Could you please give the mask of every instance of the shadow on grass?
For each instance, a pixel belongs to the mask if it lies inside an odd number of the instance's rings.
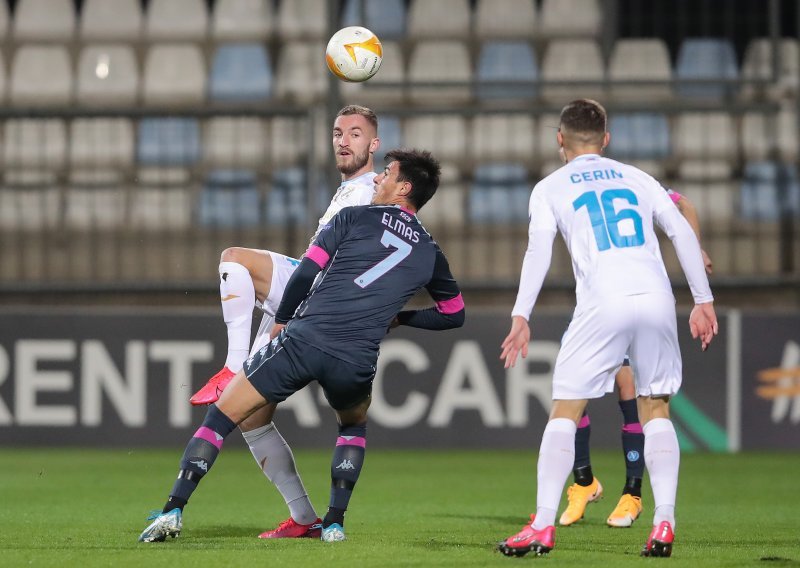
[[[191,529],[191,534],[193,538],[204,539],[209,539],[237,537],[254,537],[267,530],[263,527],[251,526],[222,525],[218,526],[205,526]]]
[[[431,539],[418,540],[413,542],[412,546],[430,551],[444,551],[464,549],[481,550],[494,550],[497,545],[497,541],[477,542],[450,541],[440,538],[429,538]]]

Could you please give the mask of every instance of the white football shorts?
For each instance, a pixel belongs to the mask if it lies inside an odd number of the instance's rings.
[[[615,375],[628,354],[635,379],[637,396],[671,395],[677,392],[681,384],[682,365],[678,341],[674,296],[668,293],[651,293],[631,296],[608,297],[596,305],[577,307],[562,342],[555,366],[553,380],[553,400],[596,399],[613,390]]]
[[[265,251],[271,256],[273,268],[270,290],[265,302],[259,308],[269,315],[274,316],[279,306],[289,280],[292,274],[299,264],[300,260],[278,253],[271,251]]]

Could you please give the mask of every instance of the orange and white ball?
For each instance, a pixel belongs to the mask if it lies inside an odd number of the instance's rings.
[[[330,38],[326,50],[326,62],[330,71],[340,79],[349,82],[363,82],[375,75],[379,69],[382,61],[382,47],[380,41],[376,35],[366,28],[358,26],[349,26],[339,30]]]

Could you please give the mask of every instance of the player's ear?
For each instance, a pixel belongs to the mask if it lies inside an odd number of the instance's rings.
[[[377,137],[372,139],[370,143],[369,149],[369,153],[375,153],[380,147],[380,139]]]
[[[559,148],[563,148],[564,144],[564,140],[563,135],[559,129],[556,134],[556,138]]]
[[[603,139],[603,143],[601,149],[601,150],[607,148],[610,143],[610,132],[606,132]]]

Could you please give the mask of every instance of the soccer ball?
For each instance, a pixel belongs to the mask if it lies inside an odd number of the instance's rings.
[[[358,26],[351,26],[340,29],[330,38],[326,50],[326,60],[329,70],[340,79],[350,82],[361,82],[369,79],[376,74],[380,67],[382,60],[382,48],[379,38],[368,29]]]

